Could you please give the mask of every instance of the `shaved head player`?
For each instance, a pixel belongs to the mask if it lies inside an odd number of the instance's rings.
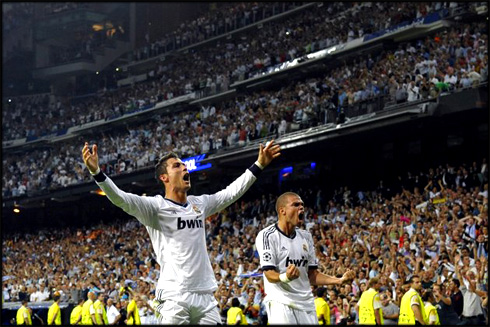
[[[311,233],[297,227],[304,221],[304,203],[298,194],[291,192],[287,192],[278,197],[276,204],[276,209],[278,216],[278,222],[261,230],[258,234],[256,240],[256,247],[259,254],[261,266],[264,272],[264,290],[267,295],[264,300],[268,316],[268,324],[281,324],[318,325],[318,322],[311,285],[339,285],[355,276],[353,271],[346,271],[341,279],[318,272],[318,262],[316,255]]]

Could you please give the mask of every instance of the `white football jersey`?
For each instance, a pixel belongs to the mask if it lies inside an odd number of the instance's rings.
[[[119,189],[108,176],[103,182],[96,182],[111,202],[139,220],[147,228],[160,268],[160,276],[157,286],[156,299],[161,300],[189,291],[196,292],[212,292],[218,288],[207,251],[205,235],[205,218],[224,209],[234,202],[246,192],[256,179],[253,173],[248,169],[244,173],[226,188],[212,195],[188,196],[187,203],[183,205],[164,198],[160,195],[148,197],[128,193]]]
[[[264,274],[264,290],[266,294],[264,302],[275,301],[282,303],[294,308],[308,311],[315,310],[314,300],[308,275],[309,268],[317,268],[318,264],[311,234],[307,231],[297,228],[295,229],[295,233],[290,237],[286,235],[279,230],[277,224],[274,224],[265,228],[258,233],[256,240],[256,247],[259,254],[261,267],[264,271],[270,268],[273,268],[280,273],[286,272],[287,268],[290,264],[295,264],[298,268],[300,272],[299,278],[295,279],[288,283],[279,282],[275,283],[269,282]]]

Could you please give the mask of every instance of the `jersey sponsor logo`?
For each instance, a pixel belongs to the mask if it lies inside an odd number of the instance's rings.
[[[263,260],[266,261],[271,261],[272,257],[271,253],[267,252],[265,252],[263,256]]]
[[[304,267],[307,265],[308,261],[305,257],[306,256],[302,256],[301,259],[291,259],[288,257],[287,256],[285,266],[287,267],[291,264],[293,264],[298,267],[302,266]]]
[[[202,220],[195,219],[185,220],[180,217],[178,217],[177,222],[177,229],[180,230],[187,228],[204,228]]]
[[[285,252],[288,251],[284,246],[282,246],[281,251]]]

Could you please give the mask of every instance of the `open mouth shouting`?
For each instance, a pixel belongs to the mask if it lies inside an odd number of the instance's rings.
[[[300,212],[299,214],[298,212],[298,218],[301,222],[302,221],[304,220],[304,216],[305,216],[304,212]]]
[[[187,182],[190,182],[190,173],[186,173],[183,177],[183,180]]]

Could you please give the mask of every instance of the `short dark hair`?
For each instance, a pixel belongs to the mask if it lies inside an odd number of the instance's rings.
[[[316,296],[319,297],[319,298],[324,296],[326,292],[327,289],[324,287],[321,287],[317,288],[316,292]]]
[[[236,298],[233,298],[231,303],[232,307],[238,307],[240,306],[240,302],[239,302],[238,298],[234,297]]]
[[[460,286],[460,282],[457,278],[453,278],[452,280],[455,285],[459,288]]]
[[[368,287],[372,287],[376,284],[379,283],[379,279],[378,277],[375,277],[371,278],[368,282]]]
[[[410,284],[414,282],[412,281],[416,278],[421,279],[421,277],[419,275],[415,274],[409,277],[411,278],[408,279],[408,283],[410,283]]]
[[[422,296],[421,297],[423,301],[431,301],[433,298],[433,294],[432,290],[428,289],[426,289],[426,290],[422,292]]]
[[[296,193],[292,192],[285,192],[277,198],[275,208],[278,215],[279,215],[279,208],[285,206],[286,204],[286,198],[290,196],[295,196],[299,197],[300,196]]]
[[[169,152],[160,158],[155,166],[155,178],[159,184],[163,186],[164,185],[162,181],[158,178],[163,174],[167,174],[167,160],[171,158],[179,159],[179,156],[174,152]]]

